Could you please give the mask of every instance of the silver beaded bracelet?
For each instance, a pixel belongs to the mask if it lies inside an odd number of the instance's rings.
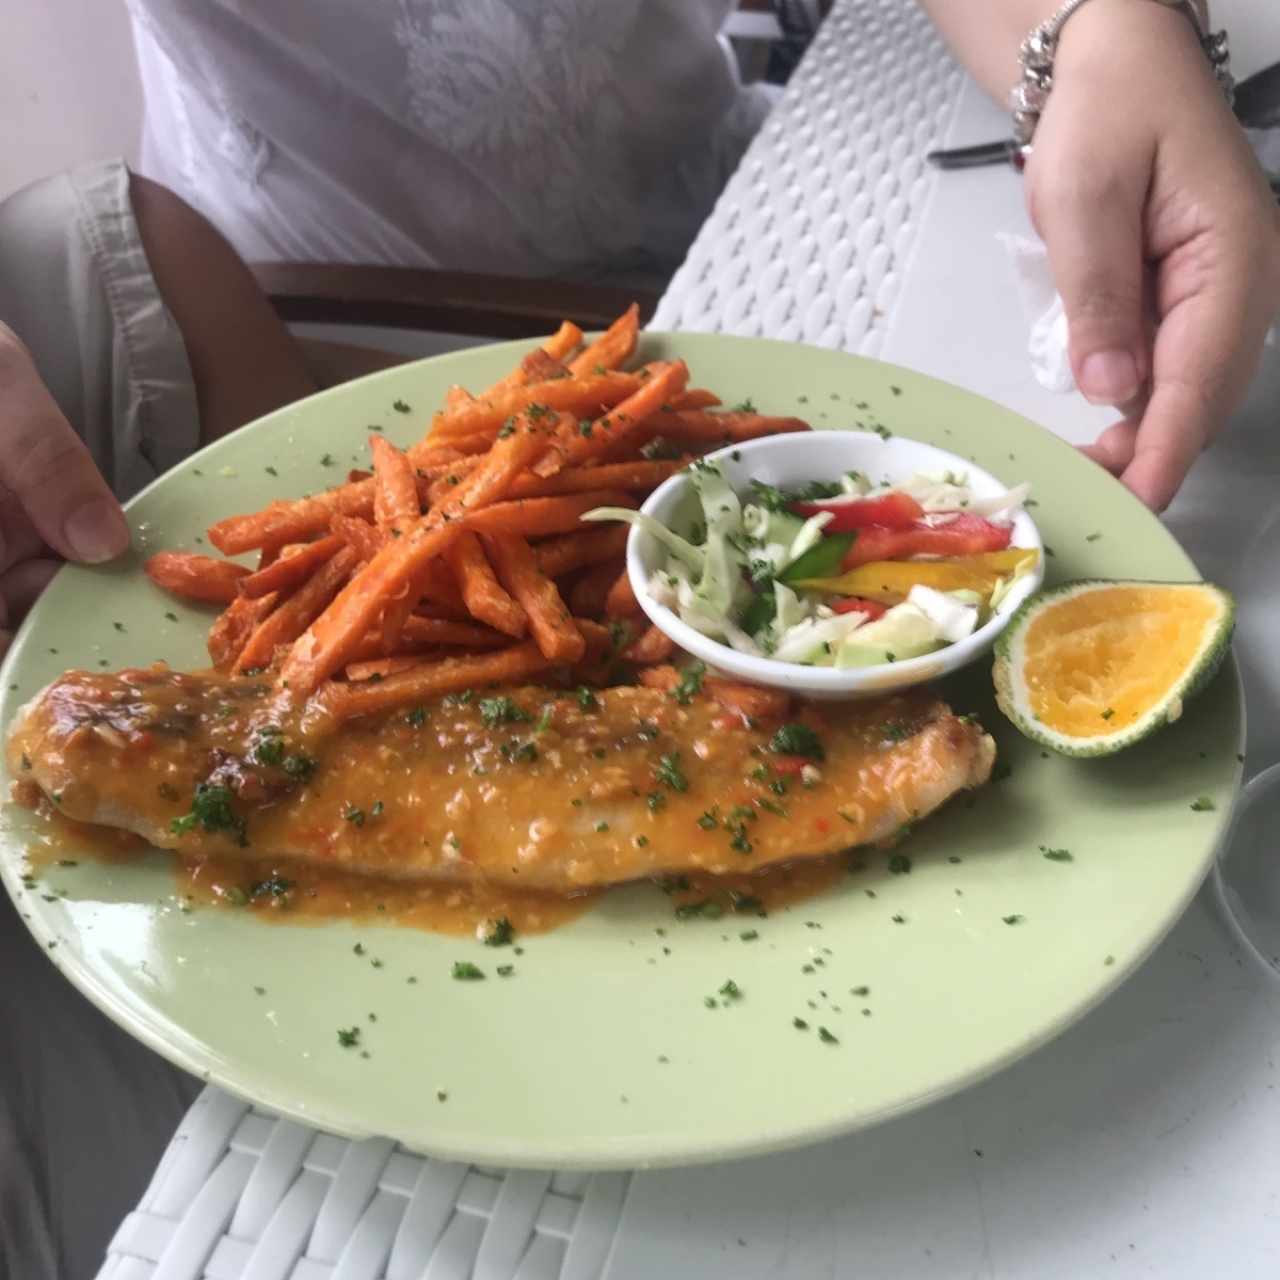
[[[1014,135],[1023,159],[1030,154],[1030,145],[1053,84],[1054,60],[1062,29],[1072,16],[1088,0],[1067,0],[1056,12],[1031,31],[1018,51],[1023,76],[1011,92]],[[1209,29],[1198,7],[1189,0],[1155,0],[1155,2],[1183,12],[1191,22],[1215,76],[1230,106],[1234,91],[1234,80],[1229,71],[1228,37],[1224,29],[1215,33]]]

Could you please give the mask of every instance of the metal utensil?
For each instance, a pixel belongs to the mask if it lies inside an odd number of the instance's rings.
[[[1244,128],[1259,129],[1280,126],[1280,63],[1275,63],[1235,85],[1233,111]],[[928,162],[942,169],[962,169],[1000,163],[1011,163],[1021,168],[1022,156],[1021,147],[1012,139],[968,146],[931,151],[925,156]],[[1273,191],[1278,188],[1273,180]]]

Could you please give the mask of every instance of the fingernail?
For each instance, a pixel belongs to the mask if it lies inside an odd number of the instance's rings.
[[[130,543],[130,531],[117,505],[106,499],[98,498],[87,503],[69,515],[64,527],[66,537],[77,559],[88,564],[101,563],[112,559],[124,552]]]
[[[1121,405],[1137,396],[1140,384],[1136,362],[1128,351],[1117,349],[1091,353],[1082,363],[1079,381],[1080,390],[1091,403],[1106,405]]]

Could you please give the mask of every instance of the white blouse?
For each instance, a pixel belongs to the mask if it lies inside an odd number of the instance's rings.
[[[147,103],[141,169],[204,211],[246,258],[426,266],[530,276],[618,279],[669,270],[678,262],[769,106],[768,91],[740,86],[718,32],[733,0],[129,0]]]

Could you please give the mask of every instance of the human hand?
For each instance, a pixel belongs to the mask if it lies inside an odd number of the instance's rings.
[[[13,629],[65,560],[99,564],[120,555],[129,546],[130,532],[119,505],[88,452],[46,389],[26,348],[11,330],[0,322],[0,654],[8,647]]]
[[[1078,388],[1094,403],[1116,405],[1124,416],[1084,450],[1157,511],[1168,505],[1193,463],[1243,397],[1280,302],[1280,213],[1245,137],[1231,115],[1185,15],[1147,0],[1094,0],[1077,11],[1063,30],[1056,58],[1054,86],[1040,120],[1026,172],[1028,209],[1045,246],[1069,322],[1071,363]]]

